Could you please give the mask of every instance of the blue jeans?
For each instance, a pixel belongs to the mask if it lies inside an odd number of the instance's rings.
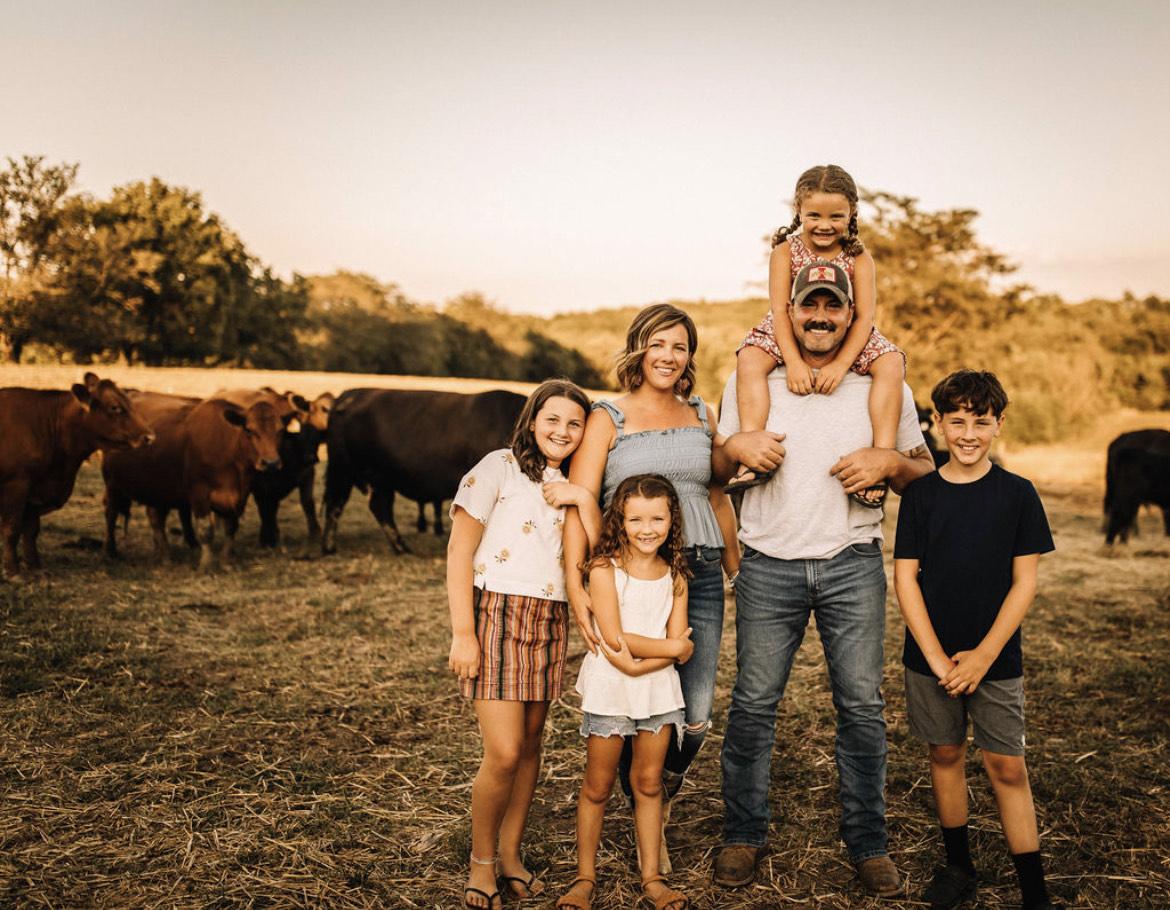
[[[777,709],[810,616],[814,614],[825,654],[837,718],[836,755],[842,811],[840,834],[854,863],[887,853],[884,789],[887,747],[881,690],[886,582],[880,546],[875,541],[852,545],[830,560],[779,560],[746,547],[737,584],[737,672],[722,753],[722,792],[726,810],[723,835],[725,844],[765,845],[770,817],[768,794]]]
[[[684,700],[687,726],[680,744],[672,739],[664,764],[665,785],[668,797],[673,797],[682,783],[682,778],[697,754],[709,730],[722,632],[724,609],[724,588],[720,548],[692,547],[687,550],[688,564],[693,574],[688,584],[688,624],[691,628],[694,651],[689,661],[678,668]],[[631,792],[628,777],[632,753],[628,748],[623,750],[619,772],[622,789],[628,796]]]
[[[693,574],[688,587],[688,624],[691,628],[694,651],[689,661],[678,668],[685,705],[687,727],[681,747],[671,746],[665,760],[664,769],[677,775],[684,775],[702,745],[710,725],[724,614],[724,587],[720,549],[703,547],[688,549],[688,564]]]

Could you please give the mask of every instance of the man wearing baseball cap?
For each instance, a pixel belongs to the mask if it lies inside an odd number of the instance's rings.
[[[885,480],[898,493],[912,480],[934,469],[916,415],[912,391],[905,387],[896,450],[874,449],[868,411],[869,377],[848,373],[833,394],[795,395],[788,390],[783,366],[769,374],[770,410],[765,432],[740,433],[734,374],[727,382],[721,409],[720,434],[730,438],[716,453],[719,470],[729,475],[736,461],[757,470],[777,468],[773,481],[744,492],[739,536],[745,550],[735,586],[737,601],[737,673],[721,756],[725,810],[723,845],[715,864],[715,882],[730,888],[750,883],[766,842],[770,816],[768,797],[777,708],[810,616],[814,615],[826,658],[837,717],[836,753],[841,807],[840,835],[867,892],[888,897],[902,892],[901,875],[888,856],[884,792],[887,744],[881,691],[886,583],[881,550],[881,511],[854,504],[847,494]],[[793,281],[789,315],[801,357],[814,371],[830,362],[839,350],[854,315],[851,283],[845,271],[834,262],[818,261],[803,267]]]

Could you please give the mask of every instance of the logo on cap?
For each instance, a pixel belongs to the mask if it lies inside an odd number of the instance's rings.
[[[829,282],[831,283],[836,281],[836,275],[833,269],[827,266],[817,266],[810,269],[807,275],[807,279],[808,283],[822,282]]]

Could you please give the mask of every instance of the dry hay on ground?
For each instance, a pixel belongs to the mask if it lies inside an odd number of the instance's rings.
[[[92,546],[101,533],[100,485],[94,469],[85,468],[75,500],[47,520],[42,542],[50,573],[45,579],[0,589],[0,905],[27,907],[457,907],[468,848],[468,800],[479,751],[472,713],[444,667],[448,640],[441,540],[408,535],[419,555],[394,558],[359,501],[352,502],[342,523],[339,556],[320,560],[304,546],[303,521],[291,506],[283,510],[287,551],[270,555],[256,547],[254,515],[243,523],[240,569],[211,579],[197,577],[188,564],[153,569],[146,521],[136,512],[123,563],[107,567]],[[1170,906],[1170,793],[1167,766],[1170,656],[1170,547],[1149,515],[1138,541],[1108,554],[1101,546],[1096,494],[1046,495],[1060,549],[1043,563],[1041,593],[1027,628],[1030,763],[1053,885],[1072,907]],[[815,633],[809,630],[781,712],[774,770],[772,848],[755,887],[727,893],[709,884],[721,817],[717,760],[734,662],[733,604],[730,600],[713,734],[674,810],[669,832],[680,885],[700,908],[923,906],[911,900],[878,903],[862,898],[838,842],[832,711]],[[922,748],[907,736],[898,661],[901,633],[892,601],[888,609],[887,696],[890,746],[888,794],[892,850],[917,895],[940,853]],[[573,878],[573,812],[583,759],[574,695],[550,711],[546,757],[526,851],[554,895]],[[1016,889],[989,791],[972,755],[973,842],[983,876],[982,907],[1014,906]],[[599,910],[633,907],[637,884],[629,812],[614,805],[604,833]],[[574,645],[571,680],[582,652]]]

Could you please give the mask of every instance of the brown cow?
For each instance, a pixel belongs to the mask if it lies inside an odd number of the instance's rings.
[[[159,398],[154,427],[156,443],[149,450],[114,453],[103,461],[103,474],[106,484],[106,553],[113,558],[117,553],[114,532],[118,515],[126,513],[132,500],[146,504],[153,531],[156,557],[165,562],[169,554],[164,525],[170,509],[189,508],[201,550],[200,571],[211,571],[217,562],[213,549],[216,517],[223,521],[225,538],[219,559],[228,562],[241,515],[257,473],[281,465],[277,448],[280,429],[294,418],[291,409],[282,422],[270,400],[260,400],[245,409],[218,397],[193,403],[167,403]]]
[[[96,449],[113,450],[128,446],[138,447],[153,442],[154,435],[125,394],[110,380],[103,380],[91,372],[84,375],[84,384],[74,384],[69,392],[14,388],[0,389],[0,528],[4,542],[4,572],[10,576],[18,572],[17,542],[22,540],[26,567],[36,570],[41,566],[37,545],[41,515],[61,508],[70,498],[80,466]]]

